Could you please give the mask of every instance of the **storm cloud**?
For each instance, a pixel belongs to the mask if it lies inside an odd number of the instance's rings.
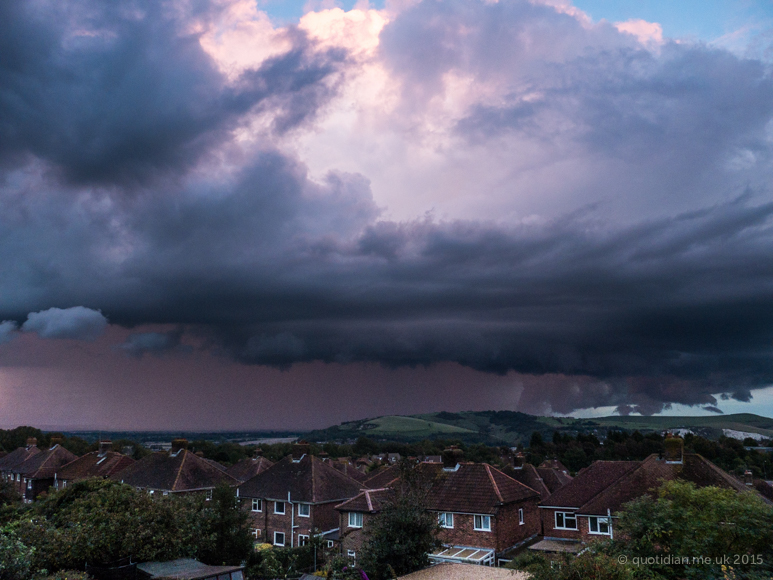
[[[451,362],[489,373],[524,375],[522,403],[549,413],[612,405],[622,412],[654,413],[677,402],[715,410],[721,395],[741,400],[773,382],[773,199],[769,188],[773,145],[773,85],[768,64],[695,43],[646,44],[605,22],[593,25],[548,5],[525,2],[438,2],[426,0],[395,14],[379,33],[379,45],[368,58],[294,26],[281,31],[287,49],[229,77],[199,40],[216,6],[166,3],[4,3],[0,17],[0,321],[0,343],[21,327],[45,337],[93,338],[106,325],[172,324],[177,331],[133,333],[117,348],[134,357],[180,351],[187,337],[240,363],[288,368],[297,363],[380,363],[389,367],[417,367]],[[407,150],[428,146],[435,173],[412,181],[410,162],[368,175],[371,160],[351,154],[356,167],[319,169],[313,145],[298,146],[304,135],[325,134],[365,64],[388,74],[395,88],[389,110],[360,103],[364,134],[385,122]],[[396,220],[381,193],[390,170],[402,177],[406,204],[445,182],[448,196],[426,193],[436,211]],[[456,109],[438,114],[454,90]],[[428,144],[429,126],[447,141]],[[454,171],[466,174],[456,189],[449,180]]]

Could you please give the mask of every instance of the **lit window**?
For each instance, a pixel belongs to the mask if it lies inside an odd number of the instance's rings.
[[[486,515],[474,515],[474,530],[479,531],[491,531],[491,520],[490,516]]]
[[[274,545],[279,546],[284,546],[285,544],[285,534],[282,532],[274,532]]]
[[[589,517],[589,529],[590,533],[595,534],[606,535],[610,535],[608,519],[600,517]]]
[[[285,514],[285,506],[284,502],[275,502],[275,506],[274,513],[277,514]]]
[[[348,517],[349,527],[356,528],[363,528],[363,514],[355,512],[349,512]]]
[[[298,515],[304,517],[310,517],[310,506],[309,504],[301,503],[302,504],[298,504]]]
[[[442,512],[438,514],[438,521],[439,525],[443,528],[448,528],[450,529],[454,527],[453,513],[446,512]]]
[[[298,538],[298,546],[306,546],[309,540],[309,536],[307,535],[299,535]]]
[[[555,512],[555,529],[564,529],[577,530],[577,526],[576,515],[571,512]]]
[[[262,500],[260,499],[252,499],[252,511],[257,512],[261,512],[262,510]]]
[[[522,525],[524,524],[524,513],[523,508],[519,508],[518,514],[519,516],[519,524]]]

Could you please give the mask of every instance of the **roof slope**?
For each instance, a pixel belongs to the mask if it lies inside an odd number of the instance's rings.
[[[538,467],[536,469],[543,482],[551,494],[562,488],[565,485],[572,481],[573,478],[566,472],[559,469]]]
[[[551,493],[550,489],[546,485],[541,475],[533,465],[527,463],[521,466],[508,471],[508,475],[539,493],[541,500],[545,500]]]
[[[368,479],[368,475],[359,470],[349,462],[341,461],[334,461],[330,463],[334,468],[343,473],[349,477],[361,483]]]
[[[30,479],[44,479],[53,478],[58,468],[76,459],[77,456],[60,445],[57,444],[52,447],[39,453],[34,454],[25,461],[12,470],[19,473]]]
[[[135,463],[135,460],[123,454],[111,451],[100,454],[97,450],[86,454],[60,467],[56,472],[57,478],[62,480],[71,481],[76,481],[92,477],[108,477],[117,473]]]
[[[385,501],[391,498],[395,491],[392,488],[365,490],[355,497],[336,506],[334,509],[345,512],[353,512],[376,513],[380,511]]]
[[[239,486],[239,496],[282,500],[287,498],[289,493],[292,501],[299,501],[309,503],[323,503],[333,501],[341,501],[357,496],[364,486],[334,468],[327,463],[312,455],[305,455],[299,460],[295,460],[289,455],[275,464]]]
[[[580,471],[572,481],[552,494],[546,503],[552,507],[579,508],[626,474],[632,471],[642,464],[638,461],[606,461],[600,460],[593,463],[588,467]]]
[[[264,471],[274,464],[274,463],[264,457],[260,456],[259,457],[247,458],[241,460],[230,467],[225,472],[241,482],[245,482],[259,473]]]
[[[367,474],[367,478],[363,482],[365,486],[371,489],[378,489],[386,487],[400,477],[400,471],[399,467],[395,465],[383,466]]]
[[[540,497],[538,492],[508,476],[497,469],[485,463],[460,463],[455,471],[444,469],[442,464],[423,463],[416,467],[432,483],[428,497],[430,510],[493,514],[498,506],[510,503]]]
[[[213,488],[222,483],[233,485],[238,484],[237,480],[186,449],[182,449],[178,453],[157,452],[147,456],[131,465],[111,478],[136,487],[175,492],[179,492]]]
[[[0,458],[0,471],[10,471],[31,457],[41,452],[39,448],[35,446],[30,446],[28,447],[20,447]]]

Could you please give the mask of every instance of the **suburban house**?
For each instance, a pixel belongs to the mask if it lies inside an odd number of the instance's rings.
[[[248,480],[258,474],[264,471],[275,463],[260,455],[243,459],[226,469],[226,473],[230,475],[242,483]]]
[[[446,453],[442,464],[423,463],[416,467],[430,486],[428,495],[429,509],[437,514],[441,529],[439,537],[444,546],[429,556],[433,562],[468,563],[494,565],[511,550],[538,534],[540,530],[538,506],[540,499],[539,492],[521,483],[489,464],[460,462],[458,454]]]
[[[121,471],[110,476],[113,479],[133,486],[140,490],[146,490],[150,494],[205,493],[210,497],[213,489],[223,483],[235,487],[239,481],[187,449],[187,439],[174,439],[170,451],[161,451],[153,453],[130,465]]]
[[[54,475],[54,488],[58,490],[63,489],[74,482],[94,477],[107,478],[120,472],[136,462],[132,458],[117,452],[112,451],[112,443],[108,441],[100,441],[98,450],[84,455],[58,468]]]
[[[525,463],[520,465],[516,465],[512,467],[508,466],[504,471],[509,476],[530,488],[538,492],[541,501],[547,499],[552,493],[536,467],[530,464]]]
[[[339,537],[342,554],[356,561],[365,539],[368,528],[373,517],[380,512],[384,501],[394,494],[394,490],[390,488],[364,490],[355,497],[336,506],[335,509],[340,513],[339,526],[340,530]]]
[[[305,544],[312,535],[322,535],[330,542],[338,541],[339,517],[334,506],[358,495],[363,488],[362,484],[345,475],[326,462],[310,454],[310,445],[302,443],[294,444],[292,453],[272,466],[243,483],[237,489],[237,494],[250,516],[253,534],[257,541],[264,541],[273,545],[294,547]]]
[[[18,448],[0,458],[0,477],[7,481],[12,481],[18,483],[21,487],[21,474],[13,470],[34,455],[42,452],[37,446],[37,438],[32,438],[28,438],[26,446]],[[23,488],[19,487],[20,493]]]
[[[25,504],[34,501],[41,493],[45,492],[54,485],[55,473],[60,467],[76,459],[76,455],[61,446],[56,438],[51,439],[52,446],[48,449],[33,453],[22,462],[8,469],[8,474],[13,480],[17,490],[23,498]]]
[[[664,456],[654,454],[642,461],[597,461],[587,468],[581,470],[571,482],[553,494],[540,505],[542,531],[545,541],[534,545],[530,549],[550,551],[576,551],[580,549],[580,544],[599,539],[614,537],[616,514],[626,502],[651,493],[665,481],[677,479],[695,483],[698,487],[714,486],[749,493],[753,488],[725,472],[698,454],[684,453],[682,439],[669,441]]]

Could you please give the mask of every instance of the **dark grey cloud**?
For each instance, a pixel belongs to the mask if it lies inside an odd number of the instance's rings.
[[[57,4],[61,19],[43,18],[26,4],[11,1],[2,7],[0,49],[0,157],[7,162],[0,181],[0,317],[6,337],[32,312],[23,329],[56,336],[52,315],[88,305],[119,325],[174,324],[175,332],[136,332],[118,347],[134,357],[180,351],[185,332],[212,350],[244,363],[285,367],[301,361],[378,362],[391,367],[429,365],[449,361],[490,373],[525,373],[522,400],[530,409],[563,412],[585,407],[616,406],[620,412],[655,413],[674,403],[715,407],[719,395],[748,401],[755,389],[773,383],[773,242],[771,193],[766,185],[739,183],[736,175],[712,181],[712,167],[731,159],[736,148],[754,156],[757,179],[770,173],[771,83],[762,65],[704,47],[668,45],[656,56],[607,25],[598,27],[593,38],[571,17],[529,2],[421,2],[385,28],[381,57],[409,80],[417,111],[430,99],[445,71],[467,68],[485,79],[513,70],[539,98],[474,107],[456,129],[463,139],[495,142],[509,132],[528,132],[547,141],[568,135],[568,143],[588,156],[634,168],[629,192],[603,172],[573,192],[574,203],[538,221],[419,220],[399,222],[382,219],[366,176],[336,171],[312,180],[303,161],[280,147],[282,135],[308,123],[336,90],[335,71],[346,63],[346,54],[319,50],[298,32],[289,31],[294,48],[229,84],[175,20],[154,4]],[[239,145],[231,133],[248,111],[270,116],[274,127],[263,142]],[[616,220],[600,198],[616,194],[651,210],[633,219]],[[686,210],[658,206],[670,194],[683,200]],[[72,39],[73,22],[100,34]],[[655,181],[633,183],[645,173]]]
[[[0,345],[9,342],[15,338],[18,334],[17,325],[14,321],[4,321],[0,323]]]

